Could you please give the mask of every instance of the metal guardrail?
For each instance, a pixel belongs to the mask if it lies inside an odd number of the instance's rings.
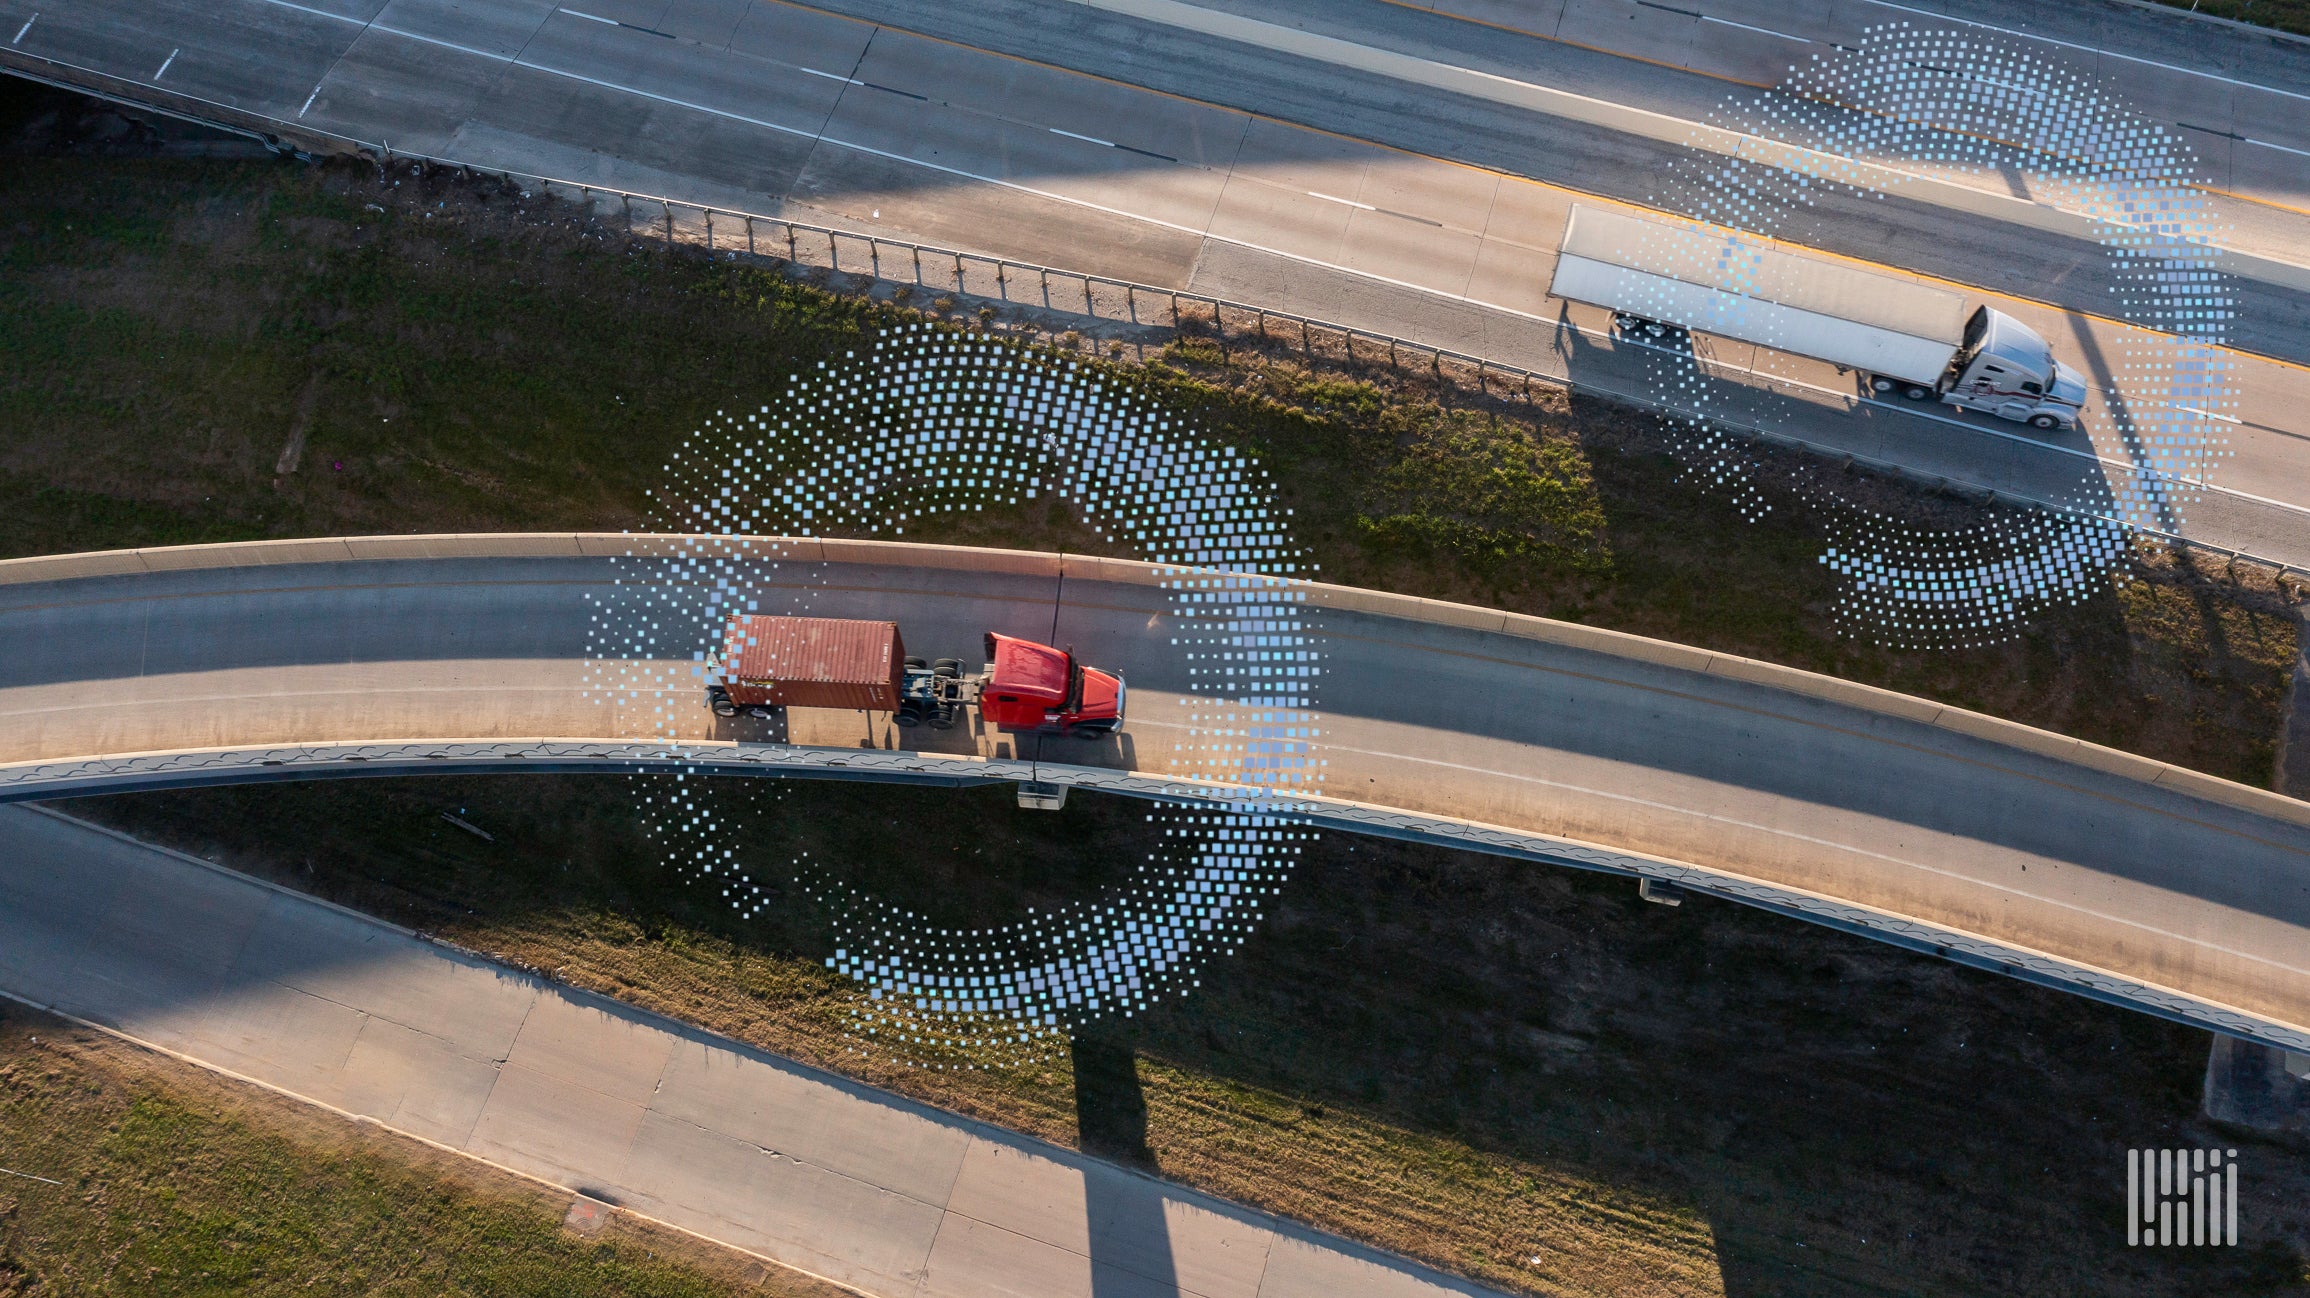
[[[685,245],[716,253],[745,255],[971,297],[1078,315],[1103,322],[1195,332],[1207,324],[1224,357],[1228,342],[1228,313],[1235,313],[1236,334],[1274,343],[1270,326],[1297,330],[1303,354],[1315,355],[1318,335],[1336,345],[1350,368],[1384,358],[1393,371],[1421,361],[1437,381],[1472,379],[1479,395],[1530,399],[1533,386],[1582,393],[1674,419],[1700,421],[1766,443],[1856,465],[1930,487],[2022,509],[2085,517],[2074,506],[1930,472],[1633,392],[1542,372],[1430,343],[1231,299],[1009,258],[587,182],[474,164],[368,141],[2,49],[0,68],[61,89],[255,137],[277,152],[309,161],[316,152],[365,158],[385,173],[397,164],[440,169],[477,179],[494,178],[524,194],[568,195],[598,214],[602,203],[617,202],[630,236],[645,229],[671,250]],[[2310,567],[2136,525],[2131,530],[2175,546],[2270,568],[2282,577],[2310,578]],[[113,89],[26,70],[27,62],[65,68]],[[658,208],[658,219],[637,227],[633,210],[636,203]],[[1164,308],[1156,321],[1140,318],[1142,300]],[[1771,374],[1732,371],[1774,386],[1789,386]],[[1014,297],[1014,285],[1033,283],[1032,297]],[[717,217],[734,232],[717,241]],[[1064,302],[1053,296],[1054,281],[1064,292]],[[1078,288],[1084,305],[1072,305]]]

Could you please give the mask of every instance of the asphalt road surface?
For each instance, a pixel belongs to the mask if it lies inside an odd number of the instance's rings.
[[[809,8],[748,0],[614,0],[568,8],[534,0],[162,3],[98,0],[40,13],[31,0],[0,0],[0,60],[56,78],[194,108],[213,103],[416,153],[957,246],[1272,306],[1446,346],[1636,396],[1671,393],[1655,358],[1598,342],[1600,315],[1546,297],[1555,246],[1575,196],[1668,203],[1664,174],[1761,146],[1707,120],[1728,95],[1755,97],[1775,42],[1829,48],[1871,21],[1929,19],[1874,0],[1846,0],[1770,17],[1752,0],[1678,7],[1466,0],[1459,15],[1385,3],[1184,6],[1167,0],[995,0],[964,6],[914,0]],[[1722,416],[1960,483],[2089,511],[2139,484],[2138,456],[2111,433],[2105,405],[2140,334],[2107,318],[2115,282],[2109,256],[2057,195],[1917,168],[1886,198],[1822,198],[1792,239],[1958,284],[2034,324],[2098,389],[2087,434],[2047,437],[2001,421],[1857,402],[1852,376],[1743,345],[1707,343],[1713,364],[1751,377],[1710,385]],[[2240,254],[2231,445],[2200,499],[2160,519],[2161,528],[2208,543],[2310,568],[2310,339],[2309,48],[2150,12],[2080,20],[2052,3],[1970,20],[2044,28],[2023,42],[2116,86],[2199,148]]]
[[[1587,628],[1342,588],[1310,588],[1322,639],[1320,821],[1678,883],[2293,1048],[2310,1045],[2310,805],[1954,709],[1780,668]],[[659,542],[546,535],[283,542],[11,561],[0,574],[0,799],[231,780],[418,771],[670,768],[924,780],[1035,779],[1150,796],[1211,791],[1185,723],[1187,679],[1171,597],[1142,564],[878,543],[801,543],[754,594],[770,607],[898,621],[912,653],[968,658],[986,629],[1067,644],[1130,681],[1130,724],[1106,742],[1014,736],[985,730],[897,731],[877,714],[795,710],[784,730],[710,716],[686,654],[606,666],[635,676],[620,702],[585,659],[591,602],[622,570],[605,557]],[[646,742],[670,723],[677,748]]]

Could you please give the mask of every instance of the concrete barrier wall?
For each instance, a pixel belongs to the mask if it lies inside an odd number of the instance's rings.
[[[781,555],[798,562],[860,563],[1061,578],[1151,586],[1163,584],[1178,569],[1138,560],[888,541],[777,537],[734,538],[622,533],[479,533],[296,539],[80,553],[0,561],[0,586],[183,570],[412,559],[675,557],[699,552],[702,546],[745,546],[750,553]],[[1855,682],[1756,660],[1595,627],[1387,592],[1306,582],[1311,607],[1426,624],[1476,630],[1583,651],[1612,659],[1732,680],[1936,728],[2299,825],[2310,826],[2310,803],[2052,732]]]

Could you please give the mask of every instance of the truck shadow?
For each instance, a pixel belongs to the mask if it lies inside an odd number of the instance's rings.
[[[1125,731],[1094,738],[1060,735],[1038,735],[1030,750],[1037,761],[1068,765],[1089,766],[1120,770],[1139,770],[1134,738]]]
[[[780,744],[789,742],[787,718],[781,711],[766,719],[742,715],[733,717],[714,717],[710,735],[714,740],[727,742]]]
[[[1596,395],[1660,411],[1674,421],[1700,420],[1736,439],[1763,438],[1756,430],[1793,435],[1826,460],[1849,456],[1883,470],[1894,463],[1909,465],[1897,474],[1930,485],[1963,484],[1968,491],[1983,486],[2065,512],[2106,517],[2131,483],[2116,480],[2126,474],[2101,461],[2089,430],[2034,430],[2026,424],[1935,402],[1914,403],[1869,395],[1859,374],[1849,374],[1842,418],[1822,419],[1822,403],[1773,390],[1763,378],[1719,371],[1715,339],[1675,331],[1661,337],[1634,336],[1591,320],[1584,329],[1568,305],[1560,305],[1554,349],[1572,382]],[[2124,413],[2109,365],[2099,350],[2081,332],[2079,349],[2089,379],[2106,393],[2113,416]],[[2174,531],[2180,523],[2160,500],[2157,526]],[[1713,460],[1713,439],[1699,438],[1695,443]]]

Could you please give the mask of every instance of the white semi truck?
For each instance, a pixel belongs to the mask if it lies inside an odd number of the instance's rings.
[[[2017,319],[1984,305],[1967,314],[1961,293],[1781,248],[1759,236],[1575,203],[1550,288],[1553,296],[1610,309],[1620,330],[1664,338],[1672,329],[1711,334],[1824,361],[1861,374],[1872,393],[1946,403],[2051,430],[2076,427],[2087,391],[2081,374],[2056,360],[2044,339]]]

